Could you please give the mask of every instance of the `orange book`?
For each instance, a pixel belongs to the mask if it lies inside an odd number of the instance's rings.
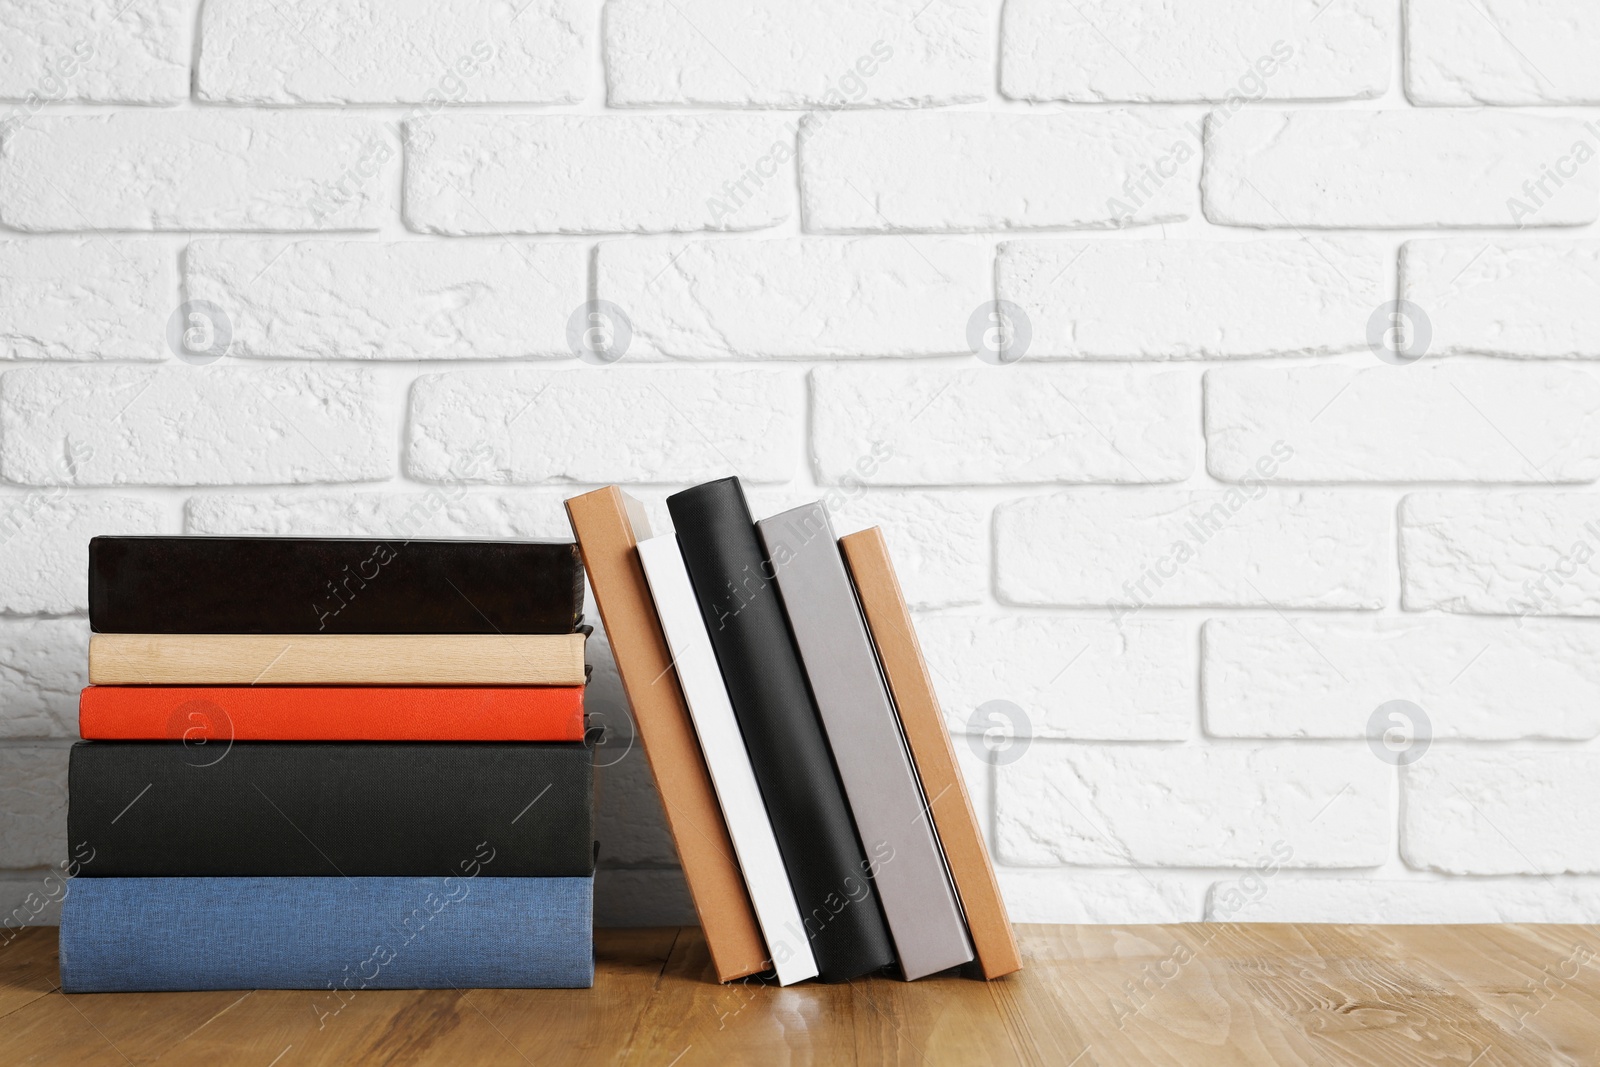
[[[581,741],[584,736],[583,687],[268,687],[138,686],[90,685],[80,696],[80,736],[92,740],[181,740],[195,744],[214,741]]]

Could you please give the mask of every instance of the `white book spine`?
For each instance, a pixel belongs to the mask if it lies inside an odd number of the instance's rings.
[[[817,976],[819,970],[808,940],[802,935],[805,928],[710,640],[675,535],[663,535],[639,542],[638,553],[678,677],[750,896],[780,983],[786,985]]]

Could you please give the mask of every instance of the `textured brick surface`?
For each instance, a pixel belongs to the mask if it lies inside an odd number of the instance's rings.
[[[881,525],[915,616],[974,807],[1018,921],[1138,923],[1210,920],[1600,922],[1600,860],[1586,825],[1600,716],[1600,431],[1594,361],[1600,358],[1600,14],[1590,0],[938,0],[548,0],[443,5],[424,0],[0,0],[0,910],[24,904],[62,853],[60,783],[84,658],[87,539],[113,533],[566,539],[563,497],[617,482],[669,533],[665,497],[699,480],[740,474],[758,518],[821,498],[840,533]],[[693,912],[602,629],[590,644],[589,712],[609,731],[600,752],[598,917],[601,924],[681,923]],[[1413,763],[1397,772],[1384,704],[1414,703]]]
[[[1087,114],[829,114],[808,119],[803,131],[800,163],[806,228],[826,232],[1012,230],[1057,227],[1101,228],[1182,220],[1191,216],[1200,158],[1198,127],[1159,113],[1122,111]]]
[[[1397,22],[1393,7],[1378,0],[1354,0],[1324,9],[1267,0],[1194,0],[1179,6],[1141,0],[1083,10],[1049,0],[1013,0],[1004,7],[1000,85],[1008,96],[1034,100],[1103,101],[1224,101],[1232,104],[1255,100],[1367,98],[1381,95],[1387,86]]]
[[[353,0],[277,0],[266,5],[248,0],[208,0],[201,9],[201,49],[196,74],[196,96],[207,101],[260,104],[413,103],[426,115],[448,104],[509,102],[568,103],[581,99],[586,87],[590,10],[582,0],[526,0],[516,5],[439,5],[426,0],[388,0],[380,5]]]
[[[536,245],[507,241],[490,245],[321,241],[294,242],[225,240],[192,242],[185,252],[185,294],[188,299],[209,301],[226,310],[233,333],[232,356],[295,359],[395,359],[572,358],[566,331],[568,318],[586,300],[587,248],[570,243]]]
[[[1600,131],[1574,119],[1518,114],[1473,114],[1462,112],[1319,110],[1280,111],[1251,109],[1223,121],[1215,112],[1210,119],[1203,192],[1206,217],[1217,224],[1268,228],[1310,227],[1553,226],[1586,224],[1595,220],[1600,176],[1594,163],[1580,163],[1600,149]],[[1549,166],[1571,172],[1562,182],[1535,186]]]
[[[784,221],[793,211],[794,187],[783,171],[793,156],[794,131],[784,120],[758,115],[591,116],[539,115],[495,116],[450,114],[409,121],[406,128],[405,217],[411,229],[442,234],[674,232],[679,231],[756,229]]]
[[[391,186],[399,151],[394,133],[377,120],[350,114],[231,111],[213,109],[182,112],[130,110],[108,114],[42,115],[0,134],[0,224],[27,231],[136,230],[371,230],[392,210]]]

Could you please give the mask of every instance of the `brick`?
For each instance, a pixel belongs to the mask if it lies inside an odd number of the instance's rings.
[[[1015,230],[1056,227],[1099,228],[1181,221],[1191,217],[1200,159],[1199,126],[1159,113],[1113,111],[1087,114],[991,112],[836,114],[808,118],[801,137],[801,178],[805,228],[812,232],[853,232]]]
[[[1600,242],[1567,241],[1558,243],[1508,242],[1466,239],[1409,241],[1403,247],[1401,257],[1401,293],[1427,316],[1431,332],[1430,353],[1437,356],[1480,355],[1531,358],[1600,358]]]
[[[1373,98],[1387,91],[1396,18],[1392,6],[1376,0],[1357,0],[1320,10],[1311,19],[1291,6],[1266,0],[1203,0],[1174,6],[1148,0],[1093,8],[1091,13],[1047,0],[1011,0],[1005,5],[1001,49],[1001,89],[1010,98],[1083,102],[1230,101],[1236,107],[1253,100]]]
[[[1201,914],[1203,887],[1175,874],[1141,872],[1081,873],[1076,871],[1001,867],[996,870],[1011,921],[1019,923],[1108,924],[1184,923],[1197,921]]]
[[[818,367],[812,371],[812,440],[818,479],[831,484],[853,476],[870,485],[989,484],[1056,482],[1167,482],[1183,480],[1193,470],[1195,424],[1194,382],[1185,375],[1106,368],[974,365],[965,367]]]
[[[1401,856],[1411,868],[1467,875],[1600,873],[1600,840],[1591,831],[1591,815],[1600,799],[1600,762],[1592,752],[1549,751],[1493,752],[1434,750],[1404,769],[1401,829]]]
[[[503,540],[571,540],[572,532],[561,503],[573,492],[564,490],[510,494],[475,492],[458,485],[433,487],[421,492],[210,494],[189,498],[185,508],[185,532],[200,535],[337,537],[341,536],[477,538]]]
[[[780,223],[791,216],[794,194],[790,173],[794,147],[793,125],[765,115],[447,115],[406,123],[405,221],[412,230],[451,235],[522,233],[631,233],[756,229]]]
[[[633,334],[627,353],[632,358],[716,359],[881,357],[966,354],[968,317],[992,298],[992,255],[986,246],[961,238],[817,238],[604,242],[598,247],[596,296],[618,305],[629,317]]]
[[[1328,923],[1402,925],[1530,923],[1582,924],[1591,922],[1600,906],[1600,882],[1544,879],[1487,880],[1407,880],[1279,878],[1257,899],[1236,909],[1229,918],[1233,921],[1284,923]],[[1218,919],[1215,898],[1208,901],[1207,920]]]
[[[1231,368],[1207,371],[1205,413],[1208,470],[1220,480],[1299,482],[1419,481],[1588,482],[1600,476],[1600,383],[1583,369],[1432,362],[1404,367],[1376,364],[1365,369],[1330,365],[1293,368]],[[1292,456],[1277,464],[1262,465],[1259,460],[1280,448],[1292,450]]]
[[[973,102],[987,98],[993,82],[990,5],[979,0],[957,0],[919,9],[920,0],[863,5],[834,0],[801,6],[779,0],[688,0],[669,6],[641,0],[612,0],[605,9],[605,60],[609,105],[616,107],[664,105],[689,106],[803,108],[815,107],[920,106]]]
[[[1600,74],[1593,62],[1594,51],[1600,46],[1600,11],[1585,0],[1488,0],[1482,5],[1443,0],[1406,0],[1406,95],[1415,104],[1452,105],[1490,104],[1513,105],[1575,105],[1600,103]]]
[[[376,229],[387,215],[397,146],[391,133],[376,120],[351,114],[203,110],[127,111],[104,115],[42,116],[0,137],[0,223],[24,231],[135,230],[267,230]]]
[[[1427,713],[1432,738],[1506,739],[1527,738],[1590,739],[1600,733],[1600,635],[1593,627],[1554,623],[1518,627],[1508,622],[1427,618],[1354,620],[1270,618],[1210,619],[1204,629],[1202,678],[1207,732],[1213,736],[1263,738],[1367,738],[1369,718],[1379,706],[1395,698],[1413,701]]]
[[[1362,747],[1154,748],[1135,746],[1092,746],[1037,742],[1017,761],[998,768],[997,801],[998,852],[1002,863],[1030,866],[1080,865],[1254,867],[1271,862],[1283,867],[1322,868],[1378,866],[1391,856],[1390,768]]]
[[[158,368],[119,367],[19,368],[0,375],[0,477],[26,485],[227,485],[373,481],[395,473],[393,416],[381,399],[377,380],[367,371],[295,367],[256,370],[176,365]]]
[[[788,481],[800,456],[803,383],[796,372],[761,369],[586,367],[556,370],[483,370],[421,376],[412,387],[406,468],[413,477],[430,482],[468,481],[518,485],[560,481],[596,484],[619,482],[688,483],[735,473],[754,483]]]
[[[18,101],[18,106],[0,111],[0,121],[31,118],[44,105],[63,102],[162,104],[180,101],[188,97],[192,10],[184,0],[150,0],[129,16],[124,0],[12,0],[0,8],[0,100]]]
[[[42,745],[0,746],[0,790],[7,800],[0,808],[0,869],[24,869],[51,865],[66,857],[67,762],[68,748]]]
[[[1582,141],[1591,155],[1600,144],[1600,132],[1575,119],[1488,112],[1329,110],[1280,111],[1251,108],[1221,122],[1215,113],[1208,121],[1207,161],[1201,185],[1207,218],[1217,224],[1268,228],[1307,227],[1550,226],[1587,224],[1597,218],[1598,169],[1575,165],[1575,145]],[[1535,185],[1547,167],[1575,170],[1560,187],[1549,181],[1542,192]]]
[[[981,705],[1000,699],[1020,707],[1028,737],[1088,740],[1185,740],[1191,735],[1196,719],[1194,684],[1197,668],[1196,643],[1191,628],[1178,620],[1133,621],[1120,626],[1103,620],[1022,615],[987,617],[969,615],[930,615],[918,619],[919,636],[955,743],[982,746],[981,731],[970,726]]]
[[[496,11],[486,7],[464,10],[417,0],[393,0],[377,5],[354,0],[283,0],[265,5],[243,0],[208,0],[201,12],[201,45],[196,72],[197,99],[236,104],[420,104],[414,113],[431,114],[452,103],[576,103],[584,97],[588,80],[590,5],[576,0],[534,0]]]
[[[82,618],[57,619],[0,619],[0,738],[76,738],[78,693],[87,683],[88,625]]]
[[[1224,491],[1069,492],[1005,502],[995,510],[997,595],[1006,603],[1069,606],[1113,606],[1136,610],[1146,606],[1189,606],[1377,609],[1385,604],[1392,507],[1379,493],[1272,490],[1258,485]]]
[[[904,594],[914,608],[934,608],[976,604],[987,598],[989,580],[990,503],[959,492],[864,490],[847,485],[829,488],[755,488],[747,493],[753,513],[758,517],[774,515],[811,501],[822,500],[827,507],[835,533],[840,537],[874,525],[884,528]]]
[[[1322,355],[1366,349],[1366,321],[1385,298],[1387,253],[1371,240],[1354,238],[1302,240],[1014,241],[1002,244],[996,264],[996,295],[1023,308],[1032,337],[1025,354],[1038,358],[1153,360]]]
[[[0,310],[0,359],[57,360],[113,359],[122,360],[162,360],[171,355],[164,342],[167,318],[177,301],[171,250],[150,243],[109,238],[43,237],[0,241],[0,291],[6,295]]]
[[[158,534],[171,532],[161,509],[146,500],[121,497],[72,495],[59,488],[26,491],[0,490],[0,613],[60,615],[87,612],[88,541],[92,536],[120,534]]]
[[[1588,493],[1498,493],[1494,494],[1416,493],[1406,496],[1400,510],[1400,549],[1405,609],[1415,611],[1430,610],[1523,617],[1545,615],[1600,616],[1600,566],[1594,561],[1600,545],[1600,498]]]
[[[185,292],[188,299],[210,301],[228,312],[233,332],[232,356],[265,358],[406,360],[518,358],[573,358],[566,332],[569,316],[587,300],[588,248],[580,244],[371,242],[245,240],[195,241],[185,253]]]

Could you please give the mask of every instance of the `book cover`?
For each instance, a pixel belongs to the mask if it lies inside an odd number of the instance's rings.
[[[874,527],[842,538],[839,542],[926,796],[938,836],[949,865],[983,974],[990,979],[1022,969],[1020,954],[992,866],[909,614],[881,529]]]
[[[249,685],[583,686],[585,634],[535,635],[499,635],[407,634],[361,635],[129,634],[91,634],[89,646],[89,680],[92,685]]]
[[[593,984],[592,877],[526,878],[495,876],[502,857],[468,849],[454,875],[422,878],[261,877],[235,878],[73,878],[63,903],[59,941],[60,979],[63,992],[311,989],[306,1008],[326,1025],[363,989],[586,988]]]
[[[779,982],[786,985],[817,976],[818,970],[777,842],[675,537],[667,534],[640,542],[638,551],[680,681]]]
[[[69,754],[68,840],[93,847],[95,859],[83,867],[83,877],[263,876],[286,877],[441,876],[457,874],[459,860],[483,846],[496,851],[495,874],[502,877],[577,877],[593,873],[593,752],[584,744],[552,743],[240,742],[198,745],[164,741],[96,741],[74,744]]]
[[[192,745],[224,745],[230,741],[583,741],[585,734],[583,686],[516,687],[298,686],[88,686],[80,695],[79,734],[89,740],[176,740]]]
[[[757,522],[757,528],[775,571],[775,580],[862,842],[874,862],[875,883],[905,978],[915,979],[970,962],[974,956],[965,924],[891,703],[825,508],[817,501]]]
[[[862,850],[791,634],[738,479],[726,478],[676,493],[667,502],[700,610],[741,729],[823,980],[843,982],[894,963],[894,952],[870,874],[873,867]]]
[[[576,548],[569,543],[357,538],[99,536],[89,542],[89,606],[91,630],[107,633],[373,633],[570,634],[579,620],[584,590]]]
[[[770,964],[752,905],[672,664],[635,548],[638,540],[649,537],[648,525],[637,503],[613,486],[568,499],[565,503],[616,663],[718,978],[725,982],[767,970]]]

